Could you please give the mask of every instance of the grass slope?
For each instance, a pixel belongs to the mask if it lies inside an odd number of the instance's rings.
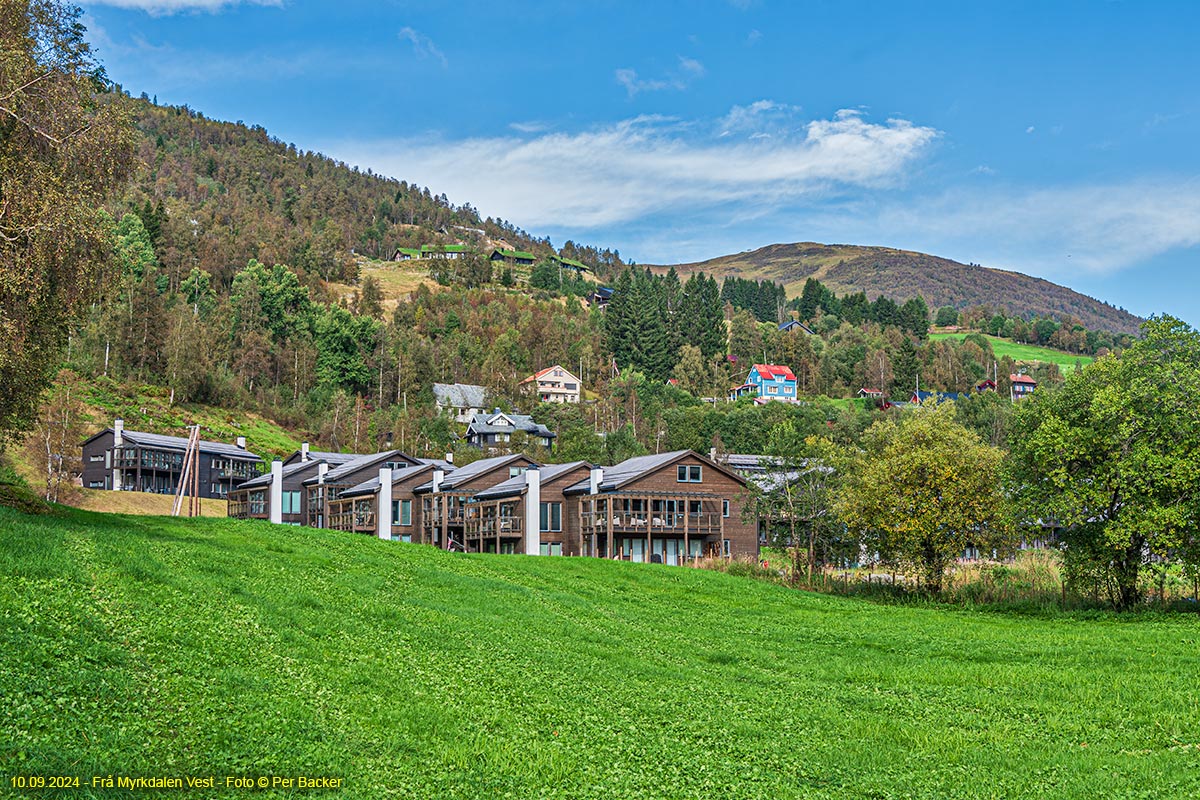
[[[1064,373],[1073,371],[1077,365],[1083,366],[1091,363],[1095,360],[1093,356],[1075,354],[1040,346],[1018,343],[1011,340],[984,334],[991,343],[994,354],[1000,358],[1007,356],[1018,362],[1030,362],[1037,361],[1057,364]],[[931,333],[928,338],[935,340],[951,338],[960,340],[966,337],[969,333]]]
[[[1033,618],[863,604],[702,571],[591,560],[452,555],[421,546],[255,523],[106,516],[73,510],[58,518],[28,517],[0,508],[0,773],[15,775],[214,775],[329,775],[344,778],[345,796],[374,797],[1185,797],[1200,793],[1200,696],[1195,618]]]
[[[721,278],[729,275],[782,282],[791,297],[799,295],[807,278],[814,277],[839,294],[864,291],[872,300],[881,293],[900,302],[920,294],[932,309],[946,304],[961,307],[982,303],[1006,308],[1012,313],[1030,313],[1061,318],[1064,314],[1079,318],[1087,328],[1135,333],[1141,320],[1130,313],[1051,282],[1012,271],[980,267],[922,253],[885,247],[804,242],[791,244],[780,244],[675,267],[685,279],[690,272],[703,271]]]

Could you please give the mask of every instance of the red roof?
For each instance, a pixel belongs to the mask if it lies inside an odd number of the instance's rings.
[[[783,379],[791,381],[797,381],[796,377],[788,366],[774,365],[754,364],[754,368],[761,376],[777,379]]]
[[[1028,384],[1036,386],[1037,381],[1028,375],[1018,374],[1010,374],[1010,381],[1014,383]]]

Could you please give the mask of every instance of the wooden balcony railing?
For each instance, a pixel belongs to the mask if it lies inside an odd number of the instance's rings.
[[[722,514],[715,512],[686,513],[634,513],[628,514],[617,512],[611,515],[612,531],[619,534],[658,535],[684,536],[684,534],[702,536],[722,532]],[[585,535],[608,532],[609,528],[609,514],[602,512],[584,512],[581,516],[582,530]]]

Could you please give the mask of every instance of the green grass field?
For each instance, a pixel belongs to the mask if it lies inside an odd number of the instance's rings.
[[[993,351],[997,357],[1009,356],[1018,362],[1038,361],[1057,364],[1064,373],[1075,370],[1076,364],[1083,366],[1093,362],[1095,357],[1075,354],[1035,345],[1022,344],[1006,339],[985,335],[992,345]],[[960,340],[970,334],[965,333],[931,333],[928,339],[933,340],[952,338]]]
[[[1027,616],[868,604],[700,570],[591,560],[459,555],[352,535],[223,520],[109,516],[67,509],[59,517],[28,517],[0,507],[0,792],[26,796],[10,787],[15,775],[122,776],[213,776],[219,787],[196,796],[296,796],[297,792],[224,790],[225,776],[331,776],[343,779],[342,797],[764,798],[929,797],[1193,797],[1200,793],[1200,620],[1195,616]],[[61,796],[130,796],[127,791],[70,790]]]

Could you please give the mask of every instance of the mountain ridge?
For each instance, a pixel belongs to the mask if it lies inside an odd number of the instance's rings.
[[[863,291],[871,300],[882,294],[900,302],[920,294],[932,309],[946,304],[961,308],[984,304],[1009,313],[1076,319],[1087,328],[1135,333],[1143,318],[1061,285],[1012,270],[985,267],[909,250],[883,246],[799,242],[771,244],[752,250],[689,263],[651,266],[654,271],[664,271],[673,266],[682,276],[702,271],[720,278],[734,276],[758,280],[768,279],[783,284],[791,297],[799,295],[807,278],[814,278],[840,295]]]

